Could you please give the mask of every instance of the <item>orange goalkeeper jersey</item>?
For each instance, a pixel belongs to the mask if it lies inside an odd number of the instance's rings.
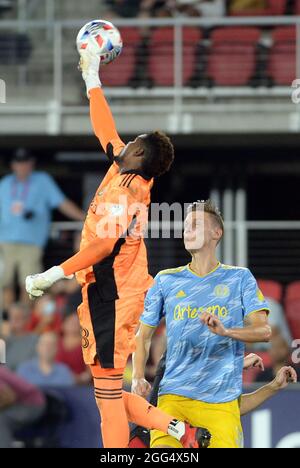
[[[143,236],[143,231],[147,218],[147,211],[150,204],[150,194],[154,179],[148,179],[143,173],[135,171],[120,172],[118,165],[113,159],[120,154],[125,145],[118,136],[110,110],[101,89],[97,88],[90,91],[90,106],[91,118],[95,132],[112,163],[110,168],[98,189],[89,209],[83,230],[80,252],[61,265],[66,275],[76,274],[79,283],[83,286],[96,281],[101,300],[107,301],[130,296],[147,291],[152,284],[152,278],[148,272],[147,252]]]

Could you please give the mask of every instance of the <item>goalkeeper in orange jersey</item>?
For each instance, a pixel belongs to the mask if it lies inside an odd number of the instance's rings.
[[[123,376],[128,357],[135,349],[135,331],[144,306],[145,294],[153,282],[148,272],[146,248],[142,234],[150,201],[150,194],[154,178],[162,175],[169,170],[174,159],[174,148],[169,138],[159,131],[139,136],[133,141],[125,145],[117,133],[113,118],[101,88],[99,75],[100,59],[88,46],[81,54],[81,68],[90,101],[90,113],[94,131],[112,164],[100,186],[89,209],[83,231],[80,252],[62,264],[39,275],[28,277],[26,281],[27,291],[32,298],[39,297],[56,282],[75,274],[82,287],[83,301],[78,310],[82,333],[83,354],[86,364],[90,365],[94,381],[96,402],[101,414],[103,443],[105,447],[129,447],[129,421],[150,429],[157,429],[180,440],[184,447],[202,447],[209,443],[210,434],[201,428],[194,428],[160,411],[138,396],[122,391]]]

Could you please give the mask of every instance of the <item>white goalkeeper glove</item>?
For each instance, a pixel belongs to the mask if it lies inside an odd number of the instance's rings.
[[[29,295],[30,299],[33,300],[42,296],[43,296],[46,291],[50,288],[57,282],[64,279],[71,279],[75,276],[73,275],[66,277],[62,268],[58,266],[52,268],[41,274],[34,275],[26,277],[26,290]]]
[[[95,52],[93,48],[93,43],[89,42],[86,48],[79,51],[80,56],[79,69],[81,70],[83,79],[86,83],[87,95],[89,98],[89,93],[91,89],[95,88],[102,87],[99,74],[101,60],[99,55]]]

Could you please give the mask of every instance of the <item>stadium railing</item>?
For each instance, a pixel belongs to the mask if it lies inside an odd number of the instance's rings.
[[[288,283],[300,278],[300,259],[298,253],[300,246],[300,221],[226,221],[225,226],[225,238],[219,250],[219,257],[222,262],[228,264],[254,268],[256,277],[277,279],[281,282]],[[175,223],[171,221],[159,222],[151,221],[148,226],[148,235],[146,239],[149,251],[149,259],[154,272],[184,263],[188,258],[184,249],[182,238],[183,223],[179,221]],[[55,222],[52,226],[51,236],[54,241],[59,239],[62,232],[80,232],[83,224],[75,222]],[[259,240],[259,249],[256,245]],[[255,259],[253,253],[255,251]]]
[[[241,121],[240,115],[256,114],[256,123],[262,113],[271,118],[275,111],[284,117],[281,126],[291,131],[298,130],[300,125],[299,115],[291,99],[293,81],[300,76],[300,17],[295,16],[284,17],[227,18],[190,18],[134,20],[115,20],[115,24],[123,31],[125,46],[121,57],[102,71],[102,80],[116,116],[128,115],[127,126],[136,115],[140,116],[140,122],[156,114],[164,116],[163,128],[167,126],[170,132],[210,131],[218,125],[213,119],[218,115],[227,115],[222,124],[222,130],[226,132],[234,126],[238,129]],[[7,103],[0,107],[0,116],[27,116],[31,118],[30,127],[35,126],[38,133],[58,134],[63,133],[85,133],[90,132],[84,88],[77,70],[78,56],[75,45],[76,33],[85,21],[19,21],[0,21],[0,51],[1,79],[7,82]],[[7,46],[7,34],[13,36],[26,35],[28,39],[27,52],[23,51],[23,60]],[[18,129],[9,129],[9,122],[0,126],[3,131],[14,132]],[[272,131],[275,127],[264,118],[266,129]],[[207,117],[199,120],[199,115]]]

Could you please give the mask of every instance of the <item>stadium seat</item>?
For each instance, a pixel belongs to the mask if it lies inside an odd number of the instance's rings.
[[[233,16],[281,16],[285,14],[288,0],[268,0],[268,4],[266,8],[260,8],[248,9],[237,11],[231,12],[230,15]]]
[[[295,0],[295,10],[294,12],[296,15],[300,15],[300,0]]]
[[[300,337],[300,298],[296,300],[288,300],[285,305],[286,315],[290,328],[293,338],[296,339]]]
[[[149,52],[148,75],[153,84],[157,86],[174,86],[174,28],[160,28],[153,31],[149,44]],[[197,48],[202,37],[202,33],[198,28],[183,28],[183,84],[187,85],[194,75],[196,71],[197,61]]]
[[[131,28],[120,28],[123,40],[126,45],[117,60],[116,60],[107,67],[103,66],[101,70],[101,81],[107,86],[117,87],[120,86],[127,86],[131,84],[135,77],[138,59],[138,49],[141,43],[141,37],[139,29],[135,28]]]
[[[227,86],[236,86],[247,85],[255,73],[256,67],[256,49],[261,33],[258,28],[221,28],[214,31],[211,36],[212,44],[209,54],[208,59],[207,75],[216,85]]]
[[[281,27],[275,29],[272,34],[273,44],[269,57],[267,68],[267,73],[275,85],[291,85],[296,76],[296,32],[295,27]]]
[[[283,295],[283,286],[279,283],[275,281],[269,280],[258,280],[258,285],[265,297],[270,298],[280,303],[282,301]]]
[[[297,281],[292,283],[287,287],[286,292],[285,300],[288,301],[299,300],[300,302],[300,281]]]

